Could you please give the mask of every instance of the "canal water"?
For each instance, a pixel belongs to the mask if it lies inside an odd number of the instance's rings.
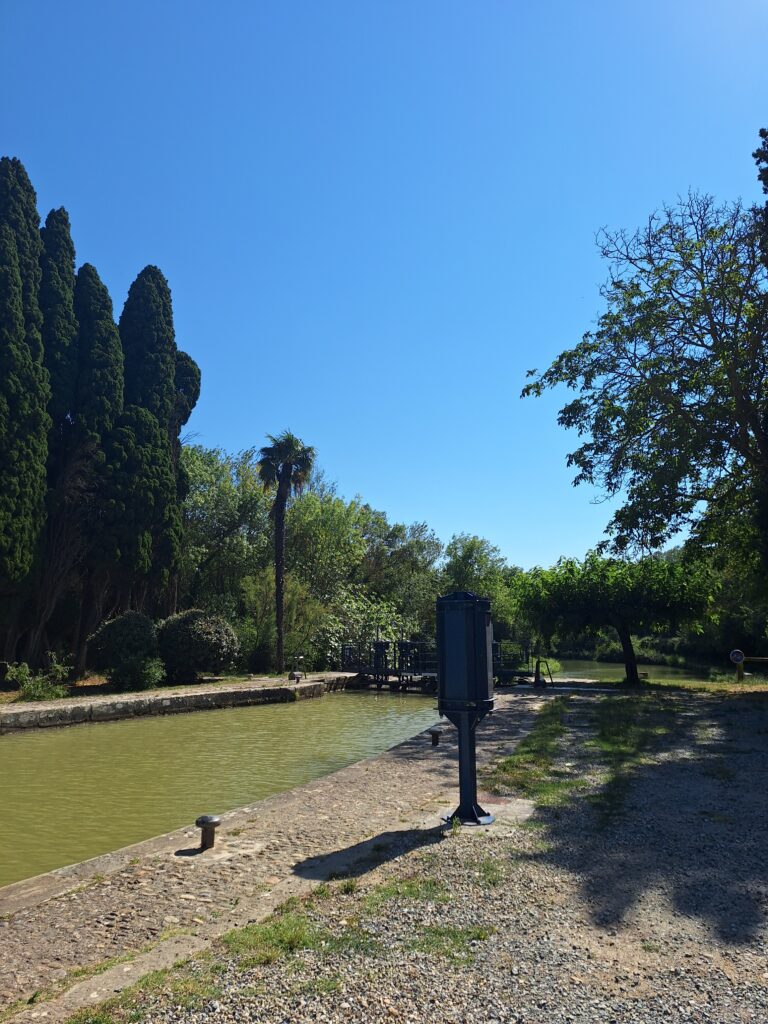
[[[558,659],[561,666],[560,671],[552,674],[555,681],[560,677],[596,680],[600,682],[614,682],[623,680],[625,675],[624,664],[572,659]],[[637,666],[640,673],[646,673],[649,681],[673,681],[677,680],[700,681],[704,678],[700,671],[656,665],[641,665]]]
[[[100,854],[192,823],[200,813],[219,813],[297,786],[379,753],[434,724],[438,717],[434,697],[365,692],[337,693],[295,703],[200,712],[9,734],[0,739],[0,886]]]

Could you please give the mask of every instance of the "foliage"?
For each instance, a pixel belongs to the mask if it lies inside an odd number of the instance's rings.
[[[558,423],[588,437],[567,459],[578,471],[575,481],[599,485],[609,496],[622,495],[622,504],[608,525],[616,549],[655,548],[682,527],[699,521],[703,510],[736,494],[748,501],[751,480],[765,481],[768,471],[768,429],[764,417],[768,402],[768,301],[765,264],[761,261],[757,213],[736,203],[718,208],[711,198],[692,194],[649,218],[647,225],[634,233],[602,232],[599,249],[610,265],[609,280],[602,292],[608,308],[576,347],[562,353],[544,373],[532,372],[522,395],[538,395],[563,383],[579,394],[559,411]]]
[[[136,657],[123,660],[108,671],[107,676],[109,681],[114,687],[127,692],[132,692],[156,688],[164,681],[166,674],[165,667],[162,661],[157,657],[149,658]]]
[[[286,531],[291,540],[286,556],[286,568],[305,583],[313,595],[322,600],[328,600],[339,586],[355,576],[363,563],[367,546],[364,532],[367,514],[356,501],[348,503],[335,496],[323,496],[310,492],[300,496],[291,505],[286,514]]]
[[[241,604],[245,617],[235,626],[240,642],[244,663],[251,672],[267,672],[273,670],[276,632],[274,574],[266,567],[255,574],[244,577],[241,583]],[[314,667],[323,658],[318,658],[314,642],[328,615],[327,609],[312,595],[304,584],[289,573],[285,579],[284,608],[285,636],[285,649],[289,657],[296,655],[304,655],[306,668]]]
[[[238,655],[238,642],[234,629],[223,619],[199,609],[190,609],[166,618],[160,625],[158,632],[159,652],[166,669],[169,681],[180,683],[194,682],[200,672],[217,672],[229,667]]]
[[[132,285],[118,332],[108,293],[94,268],[86,263],[74,277],[75,253],[66,210],[51,210],[41,230],[34,190],[19,160],[0,159],[0,649],[7,660],[25,660],[34,668],[45,663],[45,647],[74,650],[76,671],[84,670],[86,640],[103,617],[130,608],[176,610],[176,576],[182,533],[180,502],[188,488],[180,463],[180,432],[200,394],[200,371],[192,359],[176,349],[170,291],[160,270],[148,266]]]
[[[21,263],[13,233],[3,217],[2,198],[4,161],[0,161],[0,584],[20,581],[30,570],[43,519],[46,473],[47,435],[50,421],[46,409],[49,394],[48,375],[39,357],[40,347],[32,348],[29,342],[30,331],[25,327],[24,306],[24,284],[20,271]]]
[[[119,322],[119,331],[125,359],[125,403],[140,406],[155,417],[164,426],[170,424],[175,402],[176,349],[170,291],[166,279],[157,267],[146,266],[131,285]]]
[[[54,655],[49,652],[50,666],[45,672],[33,673],[25,662],[9,665],[6,672],[6,682],[16,686],[19,691],[18,700],[23,701],[41,701],[59,699],[67,696],[69,692],[68,686],[64,685],[69,675],[69,669],[57,661]]]
[[[139,612],[130,611],[102,624],[89,642],[89,656],[92,667],[106,673],[111,685],[124,690],[143,690],[159,685],[163,680],[165,673],[162,663],[158,657],[158,640],[156,627],[149,617]]]
[[[518,571],[509,567],[498,548],[483,538],[466,534],[454,535],[446,548],[446,560],[443,571],[445,590],[468,591],[491,600],[492,613],[497,639],[503,636],[504,630],[495,627],[511,626],[514,616],[514,607],[510,586],[510,579]]]
[[[75,402],[75,388],[77,377],[77,340],[78,324],[74,309],[75,251],[70,232],[69,218],[65,209],[50,210],[41,234],[43,249],[41,260],[41,278],[39,299],[42,315],[42,337],[45,365],[49,373],[51,397],[48,409],[56,432],[64,431]]]
[[[683,623],[703,619],[711,599],[712,582],[705,568],[655,556],[647,557],[634,562],[603,558],[593,552],[582,562],[564,558],[549,570],[537,568],[520,575],[516,585],[516,597],[519,614],[533,630],[548,641],[554,635],[576,635],[609,626],[615,629],[622,647],[628,680],[638,682],[638,676],[632,634],[663,629],[674,630]]]
[[[327,613],[312,637],[312,652],[318,668],[333,667],[337,665],[342,643],[346,641],[358,641],[365,644],[378,638],[392,642],[413,635],[415,623],[400,614],[392,604],[369,593],[360,585],[352,584],[339,589],[327,608]]]
[[[119,334],[114,321],[111,299],[95,268],[89,264],[83,264],[77,274],[74,290],[74,310],[79,328],[77,343],[77,375],[74,408],[74,417],[81,431],[99,442],[112,427],[123,409],[124,389],[123,356]]]
[[[181,465],[188,481],[188,490],[182,509],[185,541],[181,561],[180,597],[183,602],[223,613],[233,618],[241,613],[238,594],[242,578],[268,566],[271,545],[269,511],[270,502],[259,477],[254,452],[250,450],[230,456],[217,449],[206,449],[200,446],[186,446],[181,451]]]
[[[158,653],[158,640],[156,627],[151,618],[141,612],[129,611],[102,624],[97,631],[89,640],[89,664],[98,671],[110,671],[125,661],[146,660],[156,657]]]

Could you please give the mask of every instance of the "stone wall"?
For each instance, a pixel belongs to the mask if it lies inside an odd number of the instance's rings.
[[[344,689],[348,676],[327,676],[284,685],[267,685],[258,682],[232,685],[220,684],[193,687],[187,692],[134,694],[58,700],[5,706],[0,709],[0,734],[23,729],[61,726],[109,721],[152,715],[159,715],[301,700],[322,696],[329,689]]]

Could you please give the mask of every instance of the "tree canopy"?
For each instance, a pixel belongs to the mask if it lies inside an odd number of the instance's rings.
[[[607,627],[615,629],[623,650],[627,681],[638,683],[638,671],[632,639],[632,633],[677,629],[682,624],[704,616],[711,591],[710,578],[701,568],[656,556],[646,557],[634,562],[620,559],[603,558],[593,551],[583,561],[563,559],[550,569],[535,569],[521,575],[515,584],[520,619],[527,622],[534,631],[549,641],[554,634],[571,635]]]
[[[758,213],[737,203],[718,207],[710,197],[692,194],[654,215],[638,232],[603,232],[599,246],[611,269],[603,293],[607,307],[594,331],[587,332],[578,346],[562,353],[545,372],[532,371],[523,396],[537,395],[562,383],[579,394],[561,409],[557,422],[587,438],[567,459],[578,471],[574,482],[595,484],[623,501],[608,526],[616,550],[657,548],[683,527],[696,523],[707,508],[735,493],[748,494],[754,481],[768,479],[768,345],[768,283],[758,235]]]

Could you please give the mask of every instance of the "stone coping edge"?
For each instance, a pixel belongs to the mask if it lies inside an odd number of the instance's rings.
[[[326,691],[344,688],[348,680],[355,677],[332,676],[294,683],[268,686],[261,684],[212,687],[185,692],[126,695],[75,702],[47,702],[39,707],[28,704],[0,710],[0,734],[35,728],[56,727],[120,720],[144,716],[159,715],[301,700],[322,696]]]

